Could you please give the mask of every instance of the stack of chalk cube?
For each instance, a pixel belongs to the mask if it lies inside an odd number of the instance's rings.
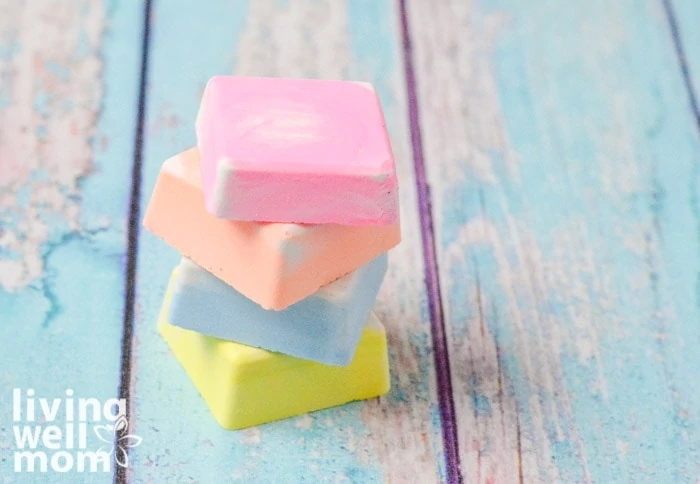
[[[144,219],[144,226],[181,253],[182,260],[172,273],[157,326],[219,423],[227,429],[238,429],[387,393],[390,384],[385,330],[371,310],[387,269],[387,251],[400,242],[397,180],[392,152],[380,104],[371,84],[357,82],[216,76],[206,86],[196,122],[197,146],[164,162]]]

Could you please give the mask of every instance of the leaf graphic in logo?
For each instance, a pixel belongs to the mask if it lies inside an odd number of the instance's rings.
[[[125,449],[120,446],[117,448],[116,457],[115,455],[117,464],[121,467],[126,468],[128,467],[129,463],[128,455]]]
[[[129,426],[126,416],[122,415],[116,420],[114,425],[96,425],[93,429],[98,438],[102,441],[111,445],[110,449],[107,453],[110,455],[114,453],[117,464],[122,467],[126,468],[129,464],[127,448],[136,447],[142,443],[142,438],[136,435],[126,434]],[[104,446],[97,450],[102,451]]]
[[[142,437],[134,435],[125,435],[120,437],[118,442],[120,446],[127,448],[136,447],[142,443]]]
[[[95,425],[92,429],[100,441],[110,444],[113,444],[115,435],[115,427],[111,425]]]
[[[136,447],[142,443],[142,439],[140,436],[132,435],[122,435],[118,440],[117,445],[116,460],[118,464],[123,467],[128,467],[129,464],[128,453],[126,449]]]
[[[128,429],[128,421],[125,415],[121,414],[116,421],[114,427],[114,431],[115,435],[118,433],[123,433],[127,431]]]

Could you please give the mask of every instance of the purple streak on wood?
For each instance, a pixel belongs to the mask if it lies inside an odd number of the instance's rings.
[[[119,398],[125,400],[128,408],[132,408],[133,401],[131,392],[132,376],[132,350],[134,331],[137,262],[140,221],[139,203],[141,196],[142,165],[143,151],[145,114],[147,98],[148,58],[150,36],[151,0],[146,0],[144,4],[144,19],[141,58],[141,72],[139,86],[138,107],[134,143],[134,153],[132,169],[132,181],[128,219],[128,236],[125,287],[125,302],[124,306],[120,380],[119,385]],[[128,470],[126,466],[117,465],[115,460],[114,484],[121,484],[129,482]],[[120,436],[116,431],[114,445],[117,446]],[[132,415],[128,414],[127,418],[131,419]]]
[[[683,79],[688,95],[692,113],[699,130],[700,128],[700,109],[696,94],[693,88],[693,82],[684,47],[681,38],[677,18],[671,2],[671,0],[663,0],[664,9],[674,42],[674,47],[679,64]]]
[[[440,288],[430,198],[430,189],[427,181],[420,128],[420,124],[416,82],[413,68],[412,49],[408,25],[408,16],[405,0],[399,0],[405,71],[411,142],[417,191],[425,268],[425,280],[427,289],[437,380],[440,415],[442,423],[447,479],[450,483],[461,482],[460,464],[455,411],[452,389],[451,374]]]

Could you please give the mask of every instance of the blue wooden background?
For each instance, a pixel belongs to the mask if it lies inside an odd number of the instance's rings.
[[[0,1],[0,477],[3,482],[409,482],[700,482],[700,3],[696,0],[270,0],[34,1]],[[393,387],[388,396],[242,431],[230,433],[219,428],[154,327],[169,273],[179,256],[139,225],[162,161],[195,144],[193,124],[202,90],[209,76],[231,74],[369,80],[379,91],[399,163],[404,242],[390,254],[391,268],[375,308],[389,331]],[[34,388],[38,396],[62,396],[68,387],[78,396],[128,398],[130,431],[144,440],[130,451],[130,469],[112,474],[13,474],[12,388]]]

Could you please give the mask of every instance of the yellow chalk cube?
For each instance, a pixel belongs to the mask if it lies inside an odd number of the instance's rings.
[[[330,366],[229,341],[222,340],[171,325],[167,320],[173,282],[177,275],[176,269],[172,275],[158,323],[159,330],[219,423],[226,429],[240,429],[354,401],[376,397],[389,391],[390,386],[386,334],[383,327],[375,315],[371,314],[352,362],[344,367]]]

